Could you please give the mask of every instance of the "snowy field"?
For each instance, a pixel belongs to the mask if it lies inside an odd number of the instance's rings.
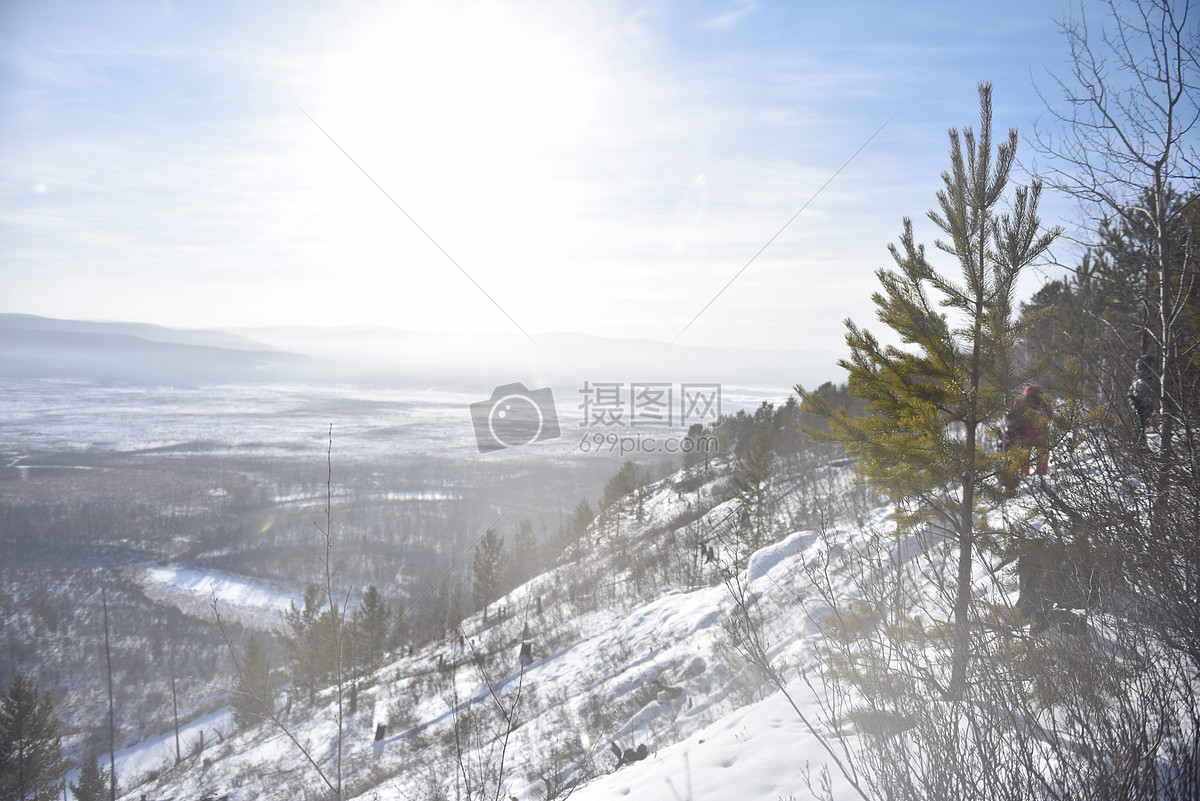
[[[321,453],[328,444],[329,425],[333,425],[339,449],[365,459],[401,452],[414,455],[451,450],[474,451],[467,407],[475,398],[445,391],[337,386],[282,385],[194,387],[126,387],[57,380],[19,380],[6,387],[6,432],[2,446],[5,451],[34,452],[106,451],[132,453],[156,451],[175,456],[210,455],[292,457],[299,453]]]
[[[289,384],[188,387],[107,386],[82,381],[27,379],[10,381],[5,390],[5,424],[0,454],[7,454],[0,467],[22,469],[21,456],[27,452],[58,453],[82,452],[155,453],[177,457],[215,455],[290,458],[323,454],[328,445],[329,427],[333,426],[335,452],[361,462],[436,455],[480,459],[469,405],[489,398],[492,387],[481,387],[479,395],[437,388]],[[555,404],[562,436],[537,443],[537,448],[519,448],[483,456],[495,459],[540,459],[577,453],[584,433],[578,388],[555,388]],[[725,414],[755,407],[775,394],[749,388],[724,387],[720,407]],[[88,466],[67,462],[58,467]]]

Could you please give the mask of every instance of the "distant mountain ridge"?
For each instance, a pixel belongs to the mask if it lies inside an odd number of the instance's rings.
[[[836,353],[820,350],[787,351],[683,346],[646,340],[625,340],[570,333],[539,334],[529,339],[519,334],[422,333],[377,326],[281,326],[230,330],[180,329],[141,323],[77,321],[22,314],[0,314],[0,378],[53,378],[154,385],[184,385],[302,381],[340,381],[452,387],[473,390],[513,382],[575,390],[587,382],[707,383],[768,389],[786,394],[796,382],[815,385],[832,372]]]
[[[185,331],[144,324],[104,323],[52,319],[28,315],[0,314],[0,378],[72,379],[145,385],[185,385],[227,383],[249,383],[299,376],[307,370],[310,360],[300,355],[286,353],[241,336],[212,331]]]
[[[52,318],[26,314],[0,314],[0,330],[14,330],[85,334],[90,335],[124,335],[153,342],[252,351],[266,351],[275,350],[271,346],[235,333],[204,329],[177,329],[145,323],[113,322],[99,322]]]
[[[379,326],[299,327],[235,328],[236,333],[283,350],[299,353],[378,376],[412,373],[456,379],[473,378],[479,383],[530,380],[546,385],[579,387],[581,381],[714,382],[729,386],[772,388],[789,393],[796,382],[814,386],[833,377],[839,352],[824,349],[782,350],[725,347],[696,347],[651,340],[620,339],[565,332],[537,333],[527,337],[519,333],[481,334],[415,332]]]

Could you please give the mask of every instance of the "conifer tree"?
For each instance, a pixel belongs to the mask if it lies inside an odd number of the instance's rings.
[[[515,581],[524,581],[536,574],[538,566],[538,551],[537,542],[532,521],[528,518],[524,518],[520,522],[514,534],[510,570]]]
[[[338,669],[336,600],[331,606],[326,593],[320,584],[313,582],[306,587],[303,608],[297,608],[294,601],[284,616],[292,635],[283,637],[292,655],[291,677],[295,684],[308,690],[309,699],[313,701],[316,692]]]
[[[586,534],[588,528],[595,518],[595,514],[592,509],[588,500],[585,498],[578,503],[573,512],[571,520],[571,529],[576,539],[583,538]]]
[[[97,754],[93,753],[81,764],[78,782],[68,784],[72,794],[77,801],[101,801],[109,795],[109,779],[108,772],[99,766]]]
[[[355,612],[355,630],[358,642],[354,644],[354,650],[365,666],[370,666],[388,647],[389,641],[391,609],[384,601],[376,586],[370,585],[364,593],[360,606]]]
[[[708,437],[711,433],[700,423],[693,423],[688,429],[683,450],[683,467],[687,470],[694,470],[703,464],[705,472],[709,469],[710,457],[708,446]]]
[[[445,630],[452,633],[460,626],[465,616],[463,609],[464,604],[462,584],[456,582],[448,598]]]
[[[616,474],[609,479],[604,488],[601,505],[602,510],[606,509],[641,486],[642,482],[639,477],[635,463],[627,460]]]
[[[474,572],[473,599],[476,608],[483,607],[485,623],[488,615],[488,604],[500,594],[504,580],[504,559],[503,548],[504,540],[493,529],[489,529],[476,547],[474,555],[473,568]]]
[[[1017,389],[1011,350],[1020,330],[1014,319],[1014,294],[1019,273],[1044,253],[1059,231],[1041,232],[1037,211],[1041,184],[1015,188],[1009,212],[1001,212],[1018,143],[1015,128],[993,153],[991,84],[979,86],[981,116],[979,131],[950,129],[951,170],[942,174],[944,186],[937,194],[938,208],[927,216],[948,238],[934,242],[937,249],[956,259],[962,277],[956,280],[936,272],[915,238],[911,219],[905,217],[899,245],[889,247],[896,268],[876,271],[882,289],[873,295],[878,319],[898,336],[902,346],[885,345],[869,332],[847,319],[850,359],[839,362],[848,372],[851,393],[866,402],[865,414],[855,418],[831,409],[818,393],[798,389],[805,411],[830,423],[830,430],[808,429],[813,439],[838,441],[857,460],[861,477],[897,501],[897,521],[902,529],[929,524],[946,532],[959,551],[951,639],[951,674],[945,690],[950,698],[960,697],[966,678],[973,550],[982,526],[980,501],[1000,497],[996,474],[1012,468],[1003,455],[985,452],[980,429],[1002,417]]]
[[[0,798],[15,801],[52,801],[58,797],[61,781],[67,765],[62,758],[58,722],[54,716],[52,700],[48,692],[39,696],[35,682],[19,674],[14,677],[4,698],[0,700]]]
[[[745,455],[738,463],[734,477],[735,495],[739,517],[738,537],[739,545],[738,561],[743,564],[754,551],[766,544],[767,533],[766,529],[770,515],[769,502],[769,482],[773,472],[774,456],[769,440],[770,428],[769,418],[765,418],[756,425]]]
[[[245,656],[240,666],[233,707],[235,721],[239,727],[245,728],[268,718],[273,709],[273,702],[269,662],[256,636],[251,634],[247,643]]]

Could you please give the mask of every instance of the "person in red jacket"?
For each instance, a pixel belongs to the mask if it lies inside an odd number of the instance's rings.
[[[1053,414],[1052,408],[1042,395],[1039,385],[1030,385],[1025,388],[1024,394],[1014,401],[1012,409],[1006,416],[1006,427],[1004,437],[1004,450],[1016,446],[1029,450],[1030,456],[1023,468],[1023,475],[1028,476],[1035,451],[1038,461],[1036,471],[1037,475],[1046,475],[1048,471],[1048,461],[1049,453],[1047,429]]]

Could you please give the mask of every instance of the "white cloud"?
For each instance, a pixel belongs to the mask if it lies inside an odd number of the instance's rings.
[[[704,23],[704,27],[715,29],[726,29],[732,26],[748,15],[757,10],[757,4],[755,0],[732,0],[733,4],[738,7],[736,9],[709,19]]]

